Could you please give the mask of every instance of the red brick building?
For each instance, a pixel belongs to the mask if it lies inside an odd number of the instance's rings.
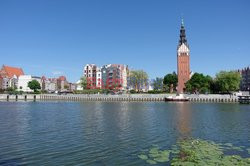
[[[180,36],[179,43],[177,49],[177,65],[178,81],[177,92],[179,93],[183,93],[185,90],[185,84],[190,78],[190,51],[189,46],[187,42],[184,25],[183,20],[182,20],[180,32]]]
[[[60,76],[57,80],[57,85],[58,91],[67,91],[69,88],[69,84],[65,76]]]

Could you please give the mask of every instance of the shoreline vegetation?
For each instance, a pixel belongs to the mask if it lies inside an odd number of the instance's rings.
[[[143,160],[146,163],[152,165],[161,163],[168,164],[173,166],[198,165],[228,165],[226,166],[233,165],[250,165],[250,157],[240,157],[241,152],[245,152],[250,154],[249,147],[241,146],[235,146],[230,143],[216,143],[212,141],[205,140],[199,139],[188,138],[186,139],[178,140],[177,143],[168,149],[161,149],[157,145],[153,145],[150,149],[144,149],[137,155],[139,159]]]
[[[126,87],[122,87],[119,83],[105,87],[100,87],[90,86],[88,81],[86,77],[82,77],[80,80],[79,87],[74,89],[70,89],[67,85],[64,89],[58,88],[51,90],[45,90],[44,85],[43,86],[36,80],[28,82],[28,87],[33,91],[27,92],[22,91],[23,87],[17,88],[16,86],[5,89],[0,89],[0,94],[18,95],[27,94],[64,94],[68,93],[73,94],[112,94],[110,95],[119,94],[169,94],[167,93],[176,94],[178,87],[178,82],[177,75],[175,72],[168,74],[163,78],[157,78],[150,83],[148,81],[148,77],[146,73],[142,71],[133,71],[128,80],[128,84]],[[232,71],[228,72],[222,71],[217,74],[215,78],[209,77],[211,76],[206,76],[201,73],[194,73],[191,77],[189,81],[185,83],[186,89],[185,87],[184,93],[189,94],[230,94],[232,95],[240,90],[240,86],[241,78],[239,72],[234,72]],[[137,72],[141,72],[144,74],[134,74]]]

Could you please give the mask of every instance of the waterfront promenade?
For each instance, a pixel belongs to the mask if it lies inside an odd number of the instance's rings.
[[[69,94],[65,95],[51,94],[32,94],[14,95],[0,94],[0,100],[3,101],[48,101],[53,100],[74,101],[164,101],[164,98],[170,96],[175,96],[175,94],[129,94],[115,95],[93,94]],[[191,94],[193,95],[186,95],[184,96],[189,97],[191,102],[238,102],[238,97],[236,96],[212,94],[206,95],[197,95]]]

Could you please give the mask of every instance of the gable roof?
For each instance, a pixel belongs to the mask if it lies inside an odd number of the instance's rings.
[[[12,78],[15,74],[18,78],[20,75],[24,75],[24,73],[22,69],[23,68],[12,67],[3,65],[2,70],[1,70],[5,75],[6,76],[10,78]]]
[[[61,81],[66,81],[66,77],[65,76],[61,76],[57,79]]]

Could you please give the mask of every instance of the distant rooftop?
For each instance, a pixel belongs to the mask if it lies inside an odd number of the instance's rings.
[[[23,68],[12,67],[4,65],[3,66],[1,70],[1,73],[5,76],[10,77],[8,78],[12,78],[14,75],[18,77],[21,75],[24,75],[24,73],[22,69]]]

